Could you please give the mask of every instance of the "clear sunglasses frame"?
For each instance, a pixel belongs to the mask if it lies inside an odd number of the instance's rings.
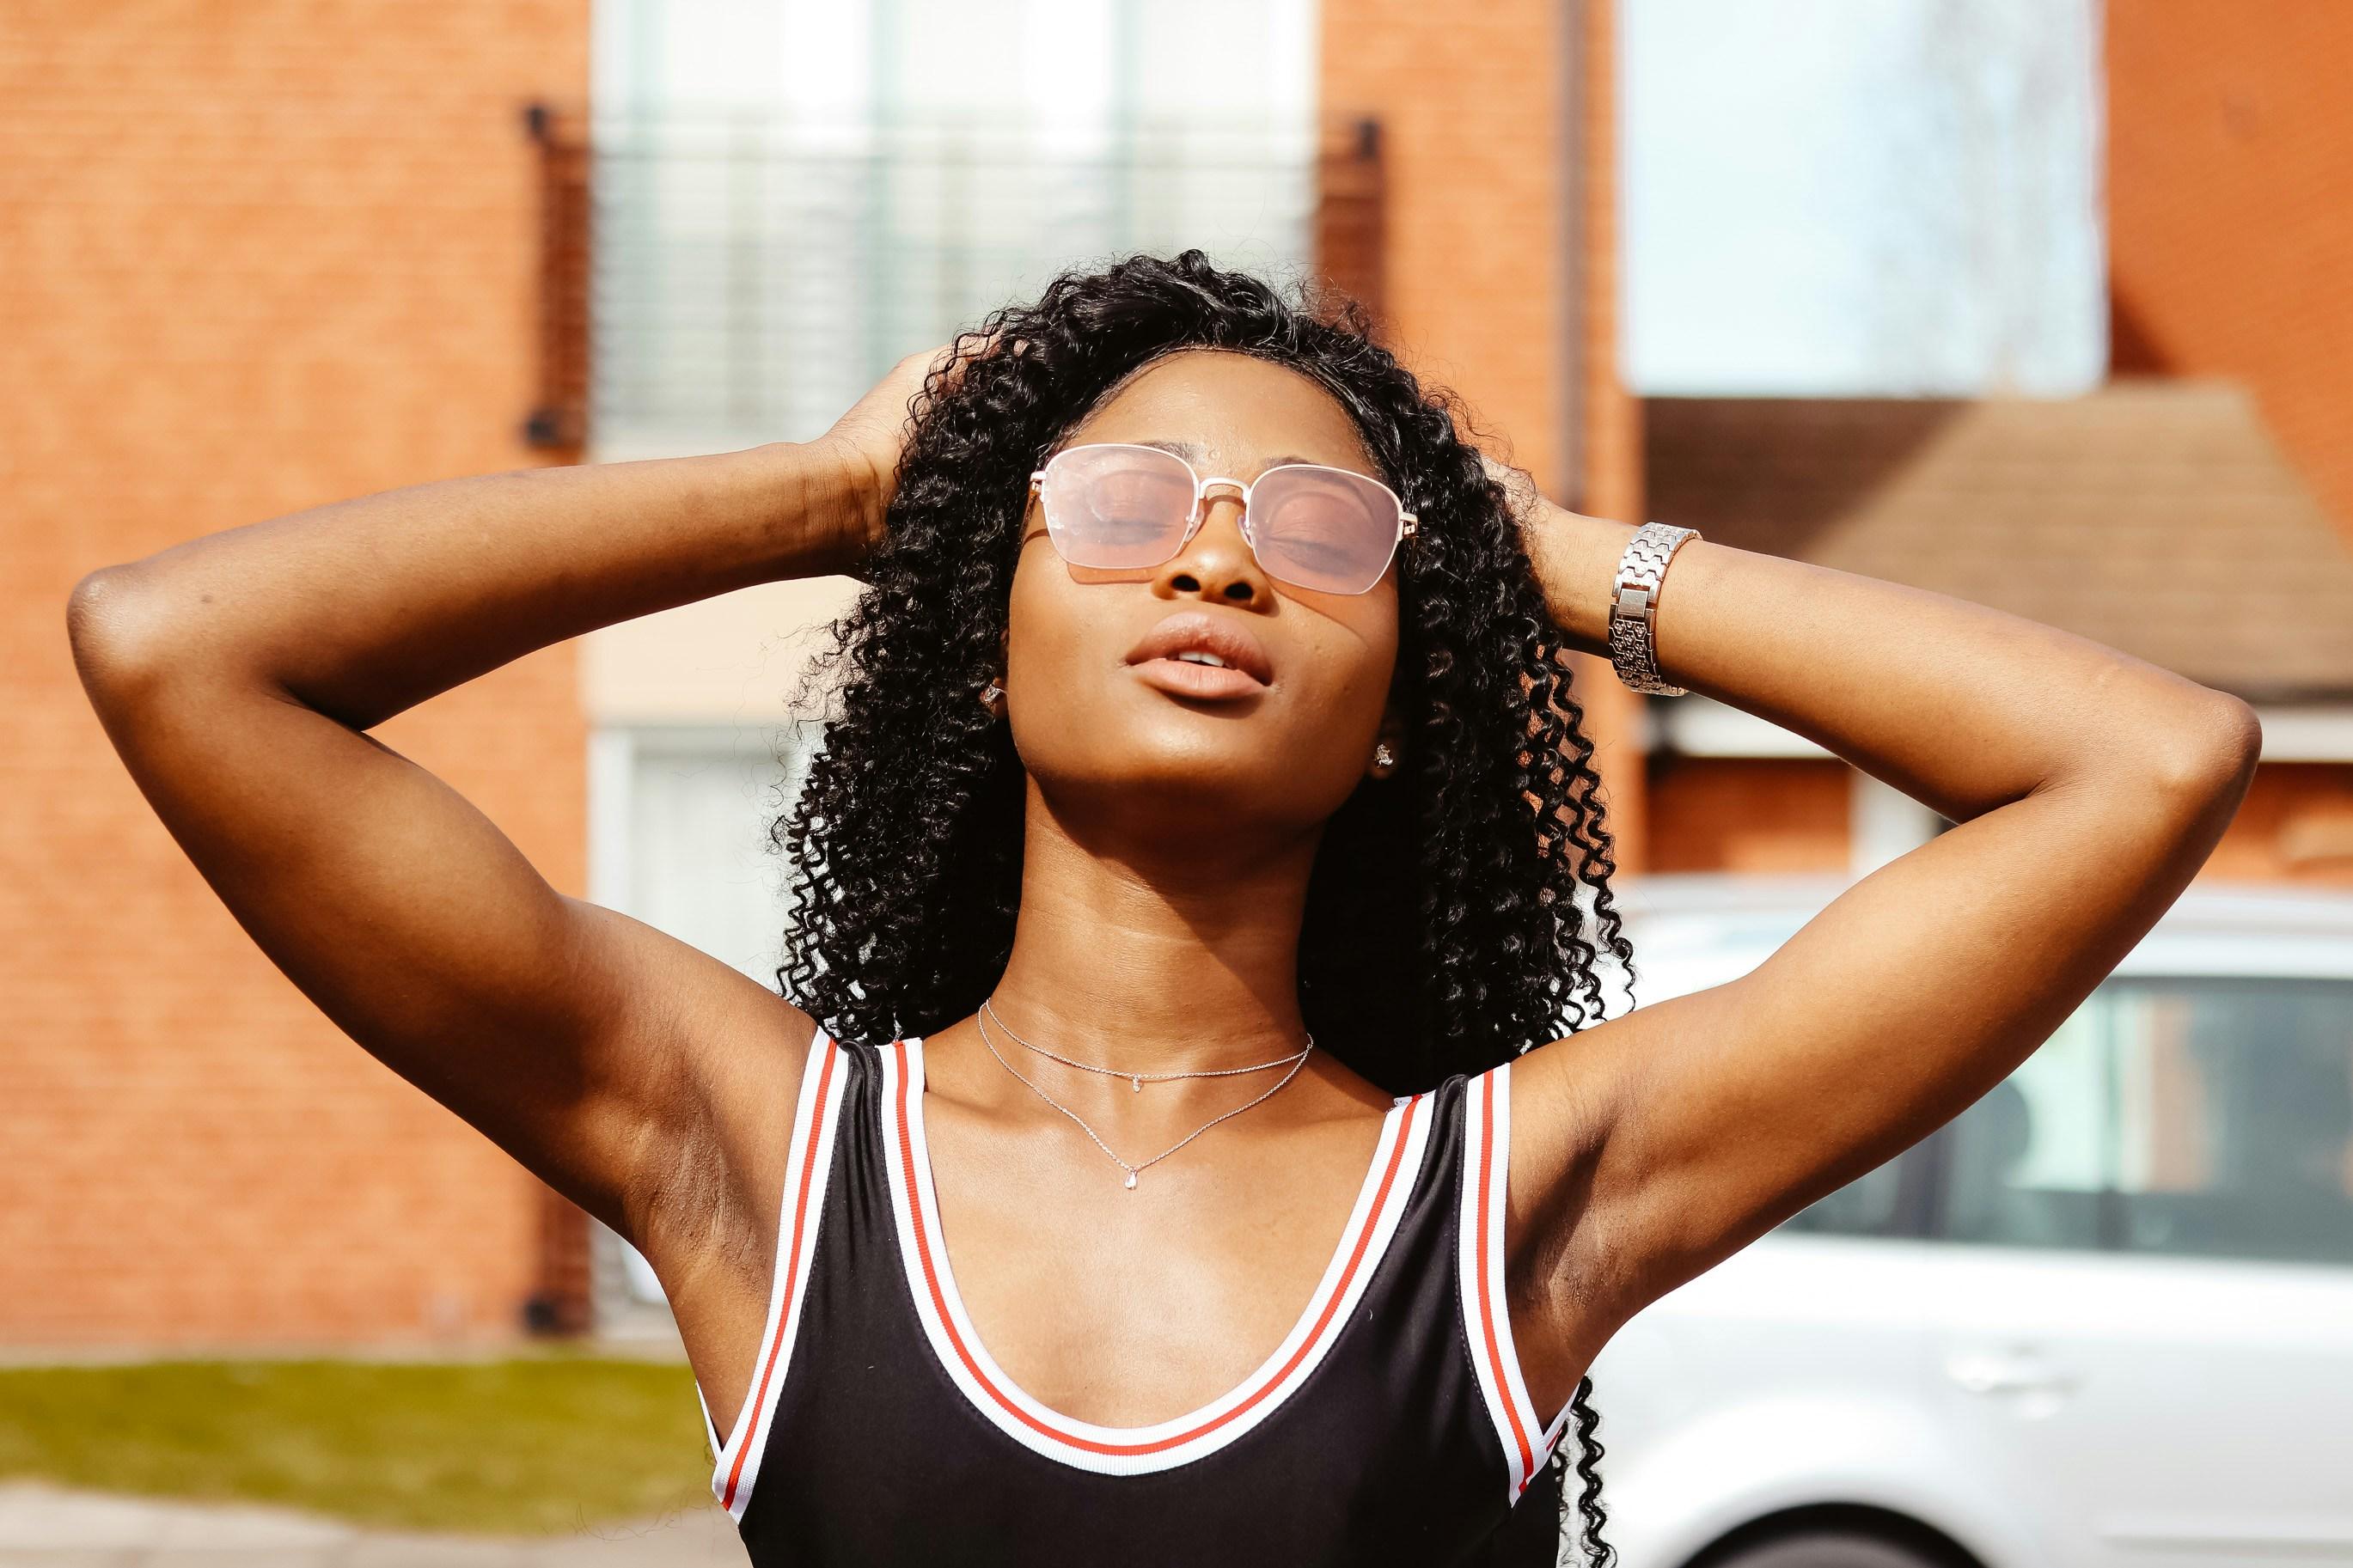
[[[1350,590],[1296,584],[1260,559],[1261,566],[1279,580],[1316,592],[1361,594],[1371,591],[1387,573],[1403,540],[1416,536],[1418,519],[1387,484],[1371,477],[1329,465],[1293,463],[1272,466],[1249,483],[1227,476],[1201,476],[1186,458],[1165,448],[1131,443],[1081,443],[1062,449],[1029,475],[1029,493],[1043,501],[1043,485],[1054,463],[1071,452],[1113,448],[1150,453],[1155,458],[1176,461],[1193,479],[1193,496],[1183,533],[1167,554],[1149,565],[1164,564],[1182,552],[1206,520],[1206,499],[1210,490],[1222,488],[1239,494],[1243,509],[1240,530],[1258,558],[1258,545],[1250,504],[1252,489],[1271,475],[1297,469],[1343,474],[1380,489],[1396,508],[1397,524],[1380,569],[1363,588]]]

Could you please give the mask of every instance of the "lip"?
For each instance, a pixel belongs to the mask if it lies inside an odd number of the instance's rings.
[[[1215,699],[1250,696],[1264,689],[1271,683],[1273,666],[1261,642],[1242,625],[1199,611],[1181,611],[1164,617],[1129,651],[1125,660],[1151,683],[1178,695]],[[1208,652],[1225,661],[1226,668],[1181,660],[1175,656],[1187,651]]]

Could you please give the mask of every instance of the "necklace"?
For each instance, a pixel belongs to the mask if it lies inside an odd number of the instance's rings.
[[[1308,1037],[1308,1044],[1301,1052],[1250,1066],[1223,1069],[1149,1073],[1133,1072],[1074,1060],[1034,1045],[1003,1024],[1001,1016],[994,1012],[993,999],[984,999],[982,1008],[1002,1032],[1032,1052],[1072,1068],[1102,1075],[1128,1078],[1134,1091],[1140,1093],[1142,1082],[1241,1075],[1266,1070],[1302,1058],[1314,1046],[1312,1033]]]
[[[1219,1123],[1257,1105],[1281,1089],[1300,1069],[1314,1047],[1313,1038],[1279,1081],[1249,1102],[1211,1119],[1162,1152],[1139,1164],[1130,1164],[1111,1149],[1085,1121],[1014,1068],[989,1039],[987,1022],[976,1013],[975,1022],[984,1044],[999,1064],[1045,1102],[1076,1123],[1104,1153],[1125,1171],[1124,1188],[1135,1190],[1141,1171],[1164,1160]],[[1172,1076],[1217,1076],[1206,1074]]]

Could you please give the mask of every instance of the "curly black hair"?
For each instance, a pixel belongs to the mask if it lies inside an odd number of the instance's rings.
[[[776,978],[785,994],[839,1037],[886,1040],[938,1029],[975,1011],[1008,961],[1020,895],[1024,772],[1008,731],[975,697],[999,670],[1029,474],[1065,434],[1145,363],[1186,348],[1216,348],[1256,355],[1314,377],[1348,411],[1379,471],[1419,521],[1400,555],[1397,694],[1407,721],[1404,764],[1389,781],[1362,783],[1328,821],[1312,871],[1298,952],[1299,1005],[1307,1027],[1336,1058],[1391,1094],[1426,1090],[1451,1075],[1480,1072],[1602,1016],[1601,950],[1633,973],[1608,883],[1613,855],[1560,629],[1550,620],[1504,488],[1487,471],[1457,395],[1423,385],[1382,345],[1362,305],[1311,284],[1282,289],[1188,249],[1171,258],[1139,254],[1055,277],[1034,303],[1003,306],[961,334],[917,394],[881,540],[860,570],[866,588],[829,631],[807,678],[830,689],[824,743],[771,837],[789,858],[796,916]],[[1585,1552],[1608,1564],[1588,1377],[1575,1393]],[[1565,1445],[1548,1477],[1569,1524]]]

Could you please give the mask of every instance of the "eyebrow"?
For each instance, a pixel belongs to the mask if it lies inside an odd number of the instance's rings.
[[[1198,444],[1180,440],[1139,439],[1127,444],[1147,447],[1166,451],[1195,465],[1207,461],[1207,450]],[[1270,468],[1295,463],[1326,467],[1345,467],[1342,465],[1328,464],[1320,459],[1297,454],[1282,454],[1269,458],[1264,466]]]

